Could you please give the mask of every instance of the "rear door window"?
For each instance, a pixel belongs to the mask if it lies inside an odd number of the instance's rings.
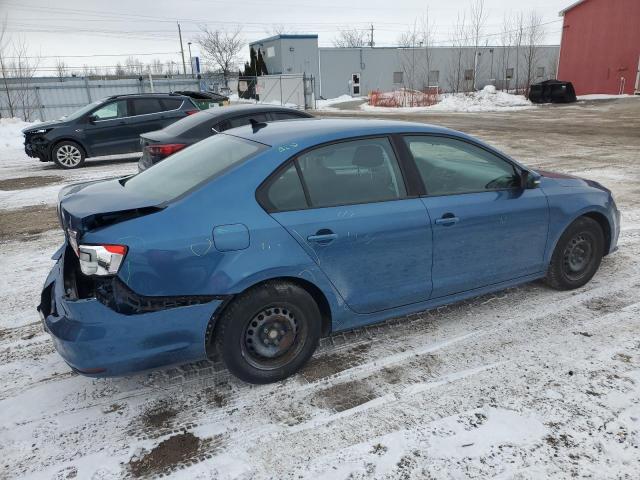
[[[350,204],[380,202],[399,199],[406,196],[406,190],[397,160],[389,141],[386,137],[355,140],[333,144],[315,149],[299,156],[297,160],[303,180],[307,189],[312,207],[325,207]]]
[[[143,115],[157,113],[163,111],[163,108],[161,104],[160,99],[154,98],[142,98],[140,99],[133,99],[133,103],[134,115]]]
[[[251,119],[260,122],[266,122],[267,118],[266,114],[260,113],[249,115],[232,118],[228,120],[229,124],[229,128],[234,128],[251,124]]]

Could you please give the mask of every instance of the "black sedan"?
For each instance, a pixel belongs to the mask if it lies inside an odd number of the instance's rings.
[[[228,107],[204,110],[174,123],[163,129],[139,135],[143,153],[138,165],[140,171],[144,170],[174,153],[186,147],[217,133],[233,128],[248,125],[253,122],[265,122],[305,118],[312,118],[313,116],[303,111],[283,107],[263,105],[236,105]]]

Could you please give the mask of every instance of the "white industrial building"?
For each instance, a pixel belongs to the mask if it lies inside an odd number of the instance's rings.
[[[345,94],[356,96],[365,95],[374,90],[389,91],[403,87],[421,90],[430,87],[436,87],[443,92],[475,90],[490,84],[506,89],[525,88],[529,83],[555,78],[559,51],[559,46],[514,47],[484,46],[478,48],[441,46],[407,48],[393,47],[364,47],[358,48],[318,47],[318,35],[294,35],[282,34],[250,43],[251,48],[261,51],[269,74],[303,74],[314,79],[314,91],[317,98],[333,98]]]

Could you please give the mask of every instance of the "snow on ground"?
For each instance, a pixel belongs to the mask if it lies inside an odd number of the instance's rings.
[[[53,349],[50,339],[41,329],[35,310],[42,283],[52,262],[48,259],[63,238],[58,230],[0,242],[0,463],[0,478],[76,478],[109,479],[161,475],[182,479],[309,479],[498,478],[502,479],[637,478],[640,460],[640,188],[631,179],[640,178],[640,167],[637,163],[639,112],[636,108],[554,107],[523,112],[472,116],[440,115],[441,123],[479,135],[533,166],[588,176],[612,189],[624,216],[619,251],[604,259],[600,271],[587,286],[572,292],[556,292],[538,282],[324,340],[311,362],[298,375],[274,385],[250,386],[231,378],[219,363],[207,361],[124,378],[90,379],[73,374]],[[0,181],[18,177],[62,176],[62,185],[77,173],[52,170],[21,155],[17,150],[0,149],[0,165],[14,164],[0,171]],[[87,163],[86,177],[118,174],[124,163]],[[556,116],[554,124],[538,121],[545,116]],[[3,201],[0,216],[9,211]]]
[[[85,160],[87,167],[71,170],[61,170],[52,162],[41,162],[35,158],[28,157],[24,152],[22,129],[34,124],[11,118],[1,118],[0,123],[0,180],[14,180],[17,185],[22,177],[41,177],[41,182],[35,181],[33,188],[15,188],[8,182],[4,185],[0,185],[0,204],[4,208],[18,208],[30,205],[47,204],[55,204],[57,200],[57,193],[62,186],[85,181],[129,175],[137,172],[137,164],[134,160],[138,159],[140,154],[117,155]]]
[[[466,93],[441,94],[441,101],[434,105],[425,107],[379,107],[366,104],[361,105],[360,109],[367,112],[384,113],[411,113],[434,112],[485,112],[521,110],[530,108],[534,108],[534,105],[522,95],[516,95],[501,91],[496,90],[494,86],[488,85],[481,90],[476,92]]]
[[[640,98],[640,96],[636,95],[630,95],[624,94],[620,95],[606,94],[589,94],[585,95],[576,96],[578,100],[606,100],[615,99],[636,98]]]
[[[345,94],[338,97],[327,99],[320,99],[316,100],[316,110],[325,110],[330,111],[335,110],[334,105],[341,103],[349,102],[354,100],[358,100],[360,97],[353,97],[350,95]]]

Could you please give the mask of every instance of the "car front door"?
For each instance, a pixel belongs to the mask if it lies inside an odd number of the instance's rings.
[[[86,145],[93,156],[99,156],[116,154],[124,152],[128,147],[129,127],[127,123],[127,119],[130,114],[130,102],[126,99],[122,99],[112,101],[101,106],[92,112],[87,119],[84,129],[84,136]]]
[[[419,198],[407,198],[407,192],[396,155],[388,138],[379,137],[352,140],[319,147],[300,155],[270,184],[263,197],[274,217],[308,253],[326,275],[351,309],[358,313],[370,313],[427,300],[431,291],[431,228],[426,208]]]
[[[416,136],[405,136],[405,141],[425,186],[426,194],[422,199],[430,215],[433,232],[433,265],[432,272],[433,286],[432,299],[543,272],[549,217],[547,198],[540,188],[520,188],[520,169],[506,159],[482,147],[460,139],[440,136]]]

